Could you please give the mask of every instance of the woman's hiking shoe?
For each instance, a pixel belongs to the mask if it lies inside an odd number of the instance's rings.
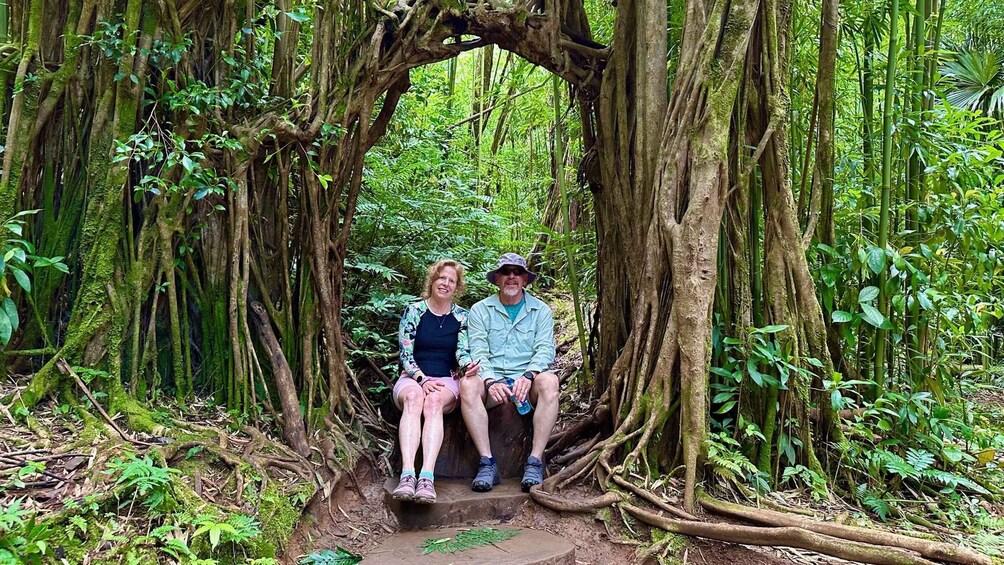
[[[500,478],[498,473],[496,464],[492,462],[490,458],[482,456],[480,459],[478,472],[472,484],[472,490],[479,492],[488,492],[496,485],[500,484]]]
[[[392,494],[392,498],[398,500],[411,500],[415,498],[416,492],[416,484],[417,480],[414,475],[402,475],[398,485]]]
[[[437,497],[433,481],[425,477],[422,477],[418,479],[413,501],[417,503],[430,504],[434,503]]]
[[[542,483],[544,471],[544,465],[541,460],[531,455],[528,457],[521,483],[523,492],[529,492],[532,486]]]

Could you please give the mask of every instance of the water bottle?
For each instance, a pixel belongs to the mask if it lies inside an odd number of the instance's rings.
[[[517,411],[520,415],[526,415],[532,410],[532,406],[528,400],[529,399],[525,399],[521,402],[516,400],[515,395],[510,394],[509,399],[515,404]],[[510,378],[506,378],[506,385],[511,389],[514,384],[514,380]]]

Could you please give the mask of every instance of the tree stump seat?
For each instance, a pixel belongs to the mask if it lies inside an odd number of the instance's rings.
[[[524,417],[520,415],[511,401],[488,410],[490,440],[492,453],[496,460],[500,478],[522,478],[523,466],[530,452],[532,435],[532,412]],[[479,454],[469,435],[459,405],[453,412],[444,416],[444,437],[434,471],[437,478],[471,479],[477,474]],[[391,410],[384,410],[385,418],[395,423],[399,422],[401,412],[390,404]],[[396,444],[392,459],[395,469],[399,471],[401,463],[400,445]],[[416,470],[421,468],[422,450],[420,446],[416,459]]]

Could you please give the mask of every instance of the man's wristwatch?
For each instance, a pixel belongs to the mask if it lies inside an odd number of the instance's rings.
[[[421,385],[424,381],[425,380],[425,376],[419,373],[414,373],[413,378],[417,383]]]
[[[536,375],[531,371],[528,370],[523,373],[522,376],[523,377],[531,381],[533,381]]]

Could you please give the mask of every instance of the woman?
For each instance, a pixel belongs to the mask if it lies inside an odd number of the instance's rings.
[[[443,439],[443,415],[449,413],[459,405],[459,387],[455,376],[459,367],[468,367],[467,374],[476,376],[477,366],[472,366],[467,340],[467,311],[453,303],[453,299],[465,291],[464,268],[456,261],[443,259],[428,267],[422,300],[409,305],[402,316],[399,328],[400,359],[403,371],[393,390],[394,402],[402,412],[399,428],[399,438],[402,455],[402,471],[399,484],[392,494],[395,499],[430,503],[435,502],[434,467]],[[421,472],[415,477],[415,459],[420,441],[423,448]]]

